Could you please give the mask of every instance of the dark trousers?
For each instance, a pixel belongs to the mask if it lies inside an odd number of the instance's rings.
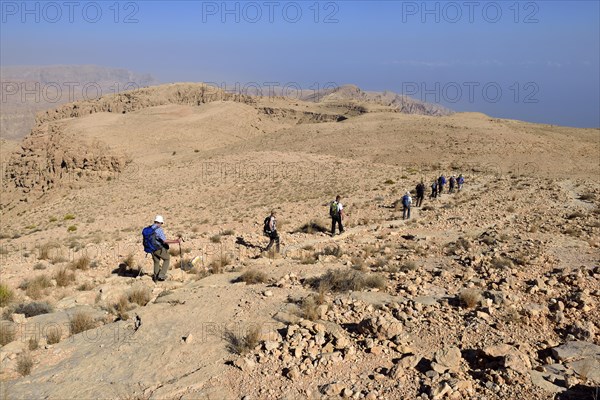
[[[342,221],[341,216],[337,215],[339,216],[333,216],[332,219],[331,231],[331,235],[334,236],[335,234],[336,223],[338,224],[339,228],[339,232],[340,234],[344,232],[344,229]]]
[[[438,187],[434,188],[433,187],[432,192],[430,197],[433,198],[437,198],[438,193],[437,192],[437,188]]]
[[[418,195],[416,199],[416,206],[419,207],[421,206],[424,196],[424,194],[420,194],[422,195]]]
[[[280,250],[280,238],[277,231],[274,231],[269,234],[270,240],[270,241],[267,247],[266,246],[266,251],[269,251],[274,243],[276,244],[276,251],[279,252]]]
[[[444,185],[442,185],[438,184],[438,191],[439,195],[441,195],[443,191],[444,187]]]
[[[410,212],[411,206],[403,206],[403,219],[409,219],[410,217]]]

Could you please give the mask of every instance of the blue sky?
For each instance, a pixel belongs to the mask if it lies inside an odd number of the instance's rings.
[[[366,90],[389,90],[443,105],[458,111],[479,111],[497,117],[581,127],[600,127],[600,1],[458,1],[454,2],[370,1],[269,1],[243,2],[161,1],[101,2],[75,1],[68,7],[63,1],[40,2],[1,1],[0,59],[3,65],[92,64],[125,68],[154,75],[161,82],[190,81],[227,82],[227,88],[255,83],[266,90],[271,82],[309,87],[353,83]]]

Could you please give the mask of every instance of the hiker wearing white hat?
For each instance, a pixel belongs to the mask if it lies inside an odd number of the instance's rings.
[[[403,219],[409,219],[410,217],[410,211],[412,203],[412,199],[408,190],[402,198],[403,212]]]
[[[169,268],[170,263],[169,244],[176,244],[180,243],[180,239],[172,240],[167,240],[167,239],[162,227],[164,223],[164,218],[160,215],[156,215],[154,222],[151,226],[156,238],[157,245],[157,249],[151,252],[154,264],[154,268],[153,281],[165,281],[167,272]],[[164,260],[161,269],[160,260]]]

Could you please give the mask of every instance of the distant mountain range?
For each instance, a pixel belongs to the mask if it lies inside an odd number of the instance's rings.
[[[62,104],[83,100],[90,100],[105,95],[155,85],[159,83],[152,75],[139,73],[124,69],[105,67],[93,65],[55,65],[51,66],[9,66],[0,68],[2,105],[0,112],[0,138],[12,140],[21,138],[28,134],[35,124],[35,116],[38,112],[53,109]],[[356,103],[358,113],[376,109],[411,114],[438,116],[451,115],[453,111],[438,105],[421,101],[389,91],[380,92],[364,91],[354,85],[344,85],[335,88],[317,91],[311,90],[303,90],[295,94],[300,100],[318,103],[324,103],[334,106],[338,105],[345,109]],[[243,93],[253,96],[270,94],[257,92]]]
[[[124,69],[105,67],[93,65],[54,65],[50,66],[4,66],[0,68],[2,106],[0,110],[0,137],[4,139],[18,139],[26,135],[34,125],[36,112],[50,109],[62,104],[79,100],[92,99],[100,96],[157,84],[158,83],[152,75],[139,73]]]

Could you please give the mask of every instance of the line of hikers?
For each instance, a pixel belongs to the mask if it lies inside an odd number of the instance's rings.
[[[436,198],[442,194],[445,185],[448,183],[448,192],[451,193],[462,190],[464,183],[464,177],[461,173],[457,178],[454,174],[450,178],[447,183],[446,177],[442,174],[438,178],[434,178],[431,188],[432,190],[430,198]],[[409,191],[408,190],[402,198],[403,214],[403,219],[410,219],[411,209],[413,201]],[[417,185],[415,189],[416,191],[416,198],[415,207],[421,207],[425,194],[425,185],[422,179]]]
[[[154,266],[153,281],[164,281],[170,264],[169,244],[181,244],[182,237],[168,241],[162,227],[165,221],[161,215],[156,215],[153,224],[142,230],[143,242],[145,252],[152,255]],[[280,252],[280,238],[277,228],[277,210],[272,210],[269,216],[265,218],[263,225],[263,232],[270,240],[265,250],[269,252],[274,244],[276,252]],[[329,213],[331,220],[331,237],[335,236],[337,227],[340,236],[344,231],[343,221],[344,217],[344,207],[341,201],[341,196],[337,195],[334,201],[329,203]],[[429,198],[435,198],[442,193],[447,180],[443,174],[431,184],[432,192]],[[409,190],[402,196],[403,214],[403,219],[409,219],[413,201]],[[449,193],[453,193],[455,189],[462,190],[464,179],[462,174],[456,178],[453,174],[449,181]],[[425,194],[425,185],[422,179],[416,186],[416,207],[421,207]],[[163,261],[162,267],[159,263]]]

